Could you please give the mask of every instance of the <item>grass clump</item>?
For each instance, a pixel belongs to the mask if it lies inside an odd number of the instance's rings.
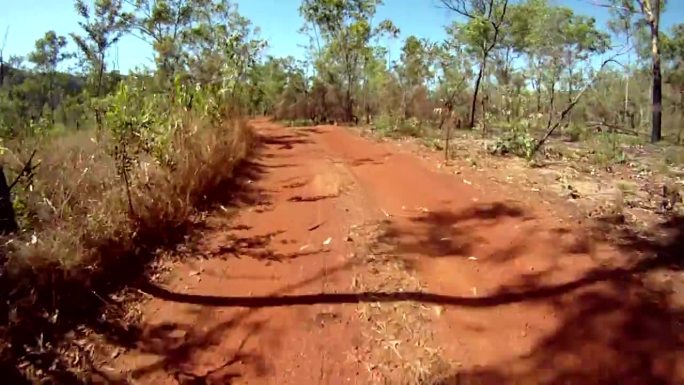
[[[615,164],[624,164],[627,160],[627,156],[623,149],[621,140],[618,135],[611,133],[602,133],[593,138],[593,139],[589,144],[590,148],[589,152],[591,162],[600,166],[609,166]]]

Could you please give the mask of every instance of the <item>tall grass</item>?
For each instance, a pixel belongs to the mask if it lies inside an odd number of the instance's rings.
[[[107,294],[139,278],[158,247],[177,241],[178,235],[183,235],[194,213],[205,207],[214,196],[232,180],[235,169],[249,153],[254,138],[244,120],[228,117],[220,110],[208,113],[207,109],[171,107],[157,112],[157,118],[152,120],[156,134],[163,133],[164,141],[154,149],[136,137],[129,142],[130,155],[124,164],[118,156],[122,142],[113,129],[99,135],[94,132],[74,132],[58,137],[43,138],[34,144],[40,164],[32,181],[14,192],[15,207],[22,232],[2,240],[2,266],[0,272],[0,314],[7,315],[0,320],[0,339],[8,343],[0,345],[0,358],[18,360],[27,355],[27,348],[51,338],[55,341],[89,315],[95,315]],[[25,141],[14,153],[28,148]],[[127,169],[122,174],[122,163]]]

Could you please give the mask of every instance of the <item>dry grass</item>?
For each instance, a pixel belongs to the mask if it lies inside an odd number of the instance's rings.
[[[444,359],[434,340],[429,324],[434,317],[439,317],[442,311],[441,307],[431,307],[415,302],[404,301],[385,303],[360,303],[357,312],[364,327],[365,353],[367,357],[364,362],[374,383],[383,384],[404,384],[408,385],[431,384],[437,375],[448,372],[449,365]],[[371,292],[389,292],[420,291],[424,289],[412,270],[410,262],[391,254],[389,246],[378,242],[377,236],[382,230],[382,224],[365,225],[360,233],[370,234],[370,238],[357,254],[358,265],[365,268],[354,278],[353,287],[356,291]],[[354,234],[354,239],[358,239],[358,235]]]
[[[170,155],[172,167],[158,165],[150,159],[141,158],[132,170],[130,177],[131,212],[123,180],[117,175],[115,161],[106,153],[110,143],[105,139],[98,143],[89,132],[78,132],[36,144],[40,165],[30,186],[16,191],[17,209],[22,233],[4,242],[0,287],[3,303],[1,311],[10,316],[0,321],[0,338],[13,343],[0,347],[0,353],[6,358],[11,355],[15,361],[26,359],[24,347],[59,339],[60,334],[72,329],[90,315],[97,317],[98,309],[108,302],[108,294],[141,277],[157,248],[181,240],[196,211],[205,208],[219,194],[227,196],[229,192],[223,189],[232,180],[236,165],[248,155],[252,141],[251,131],[242,120],[229,120],[216,128],[206,121],[188,114],[181,134],[174,138]]]

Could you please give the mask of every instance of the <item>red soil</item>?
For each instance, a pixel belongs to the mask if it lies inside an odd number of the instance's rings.
[[[430,328],[450,370],[433,374],[435,384],[684,384],[684,340],[681,315],[666,304],[667,298],[644,289],[631,254],[599,241],[560,208],[492,183],[473,172],[456,175],[437,168],[438,154],[420,158],[391,143],[379,143],[361,137],[342,127],[325,126],[294,130],[261,120],[254,122],[265,142],[248,169],[253,173],[237,217],[214,215],[193,254],[199,258],[174,264],[163,288],[147,288],[151,298],[143,306],[144,335],[137,347],[113,360],[114,369],[141,384],[207,383],[212,384],[367,384],[373,379],[364,345],[364,334],[356,312],[359,302],[416,299],[435,309],[433,320],[419,327]],[[390,246],[394,257],[407,260],[425,289],[419,293],[386,293],[374,298],[352,292],[352,282],[365,268],[354,264],[356,241],[348,236],[351,229],[368,221],[388,219],[379,240]],[[639,265],[639,273],[654,266]]]

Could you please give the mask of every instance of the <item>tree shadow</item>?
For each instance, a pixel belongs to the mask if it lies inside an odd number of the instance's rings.
[[[313,143],[313,141],[305,136],[296,135],[292,134],[283,134],[285,135],[262,136],[261,141],[264,145],[269,146],[275,146],[279,149],[291,149],[294,145],[309,144]]]
[[[293,252],[285,253],[275,251],[271,244],[274,238],[279,235],[285,233],[284,229],[260,235],[250,235],[242,236],[234,234],[229,235],[223,245],[206,255],[204,257],[217,258],[236,258],[247,257],[262,261],[281,262],[292,260],[303,256],[323,254],[329,252],[324,249],[305,249]]]
[[[435,257],[443,257],[454,256],[467,257],[472,250],[473,246],[485,242],[484,238],[477,234],[485,229],[494,225],[502,218],[519,218],[523,220],[529,218],[521,208],[507,203],[497,202],[490,204],[476,204],[460,211],[440,211],[421,213],[408,218],[408,222],[401,220],[395,220],[387,222],[379,239],[380,242],[390,246],[393,252],[399,256],[416,255]]]
[[[659,227],[670,232],[668,238],[651,239],[615,228],[615,235],[622,235],[617,247],[640,251],[642,256],[626,259],[625,265],[618,267],[598,266],[569,281],[550,283],[546,280],[547,271],[519,276],[513,283],[503,284],[488,295],[479,297],[446,295],[426,292],[371,292],[286,294],[287,290],[267,296],[212,296],[174,292],[146,282],[139,287],[143,291],[162,300],[213,307],[234,307],[250,309],[303,305],[409,301],[459,308],[491,308],[522,303],[533,303],[552,307],[559,320],[558,326],[550,333],[541,337],[529,351],[508,361],[474,368],[463,368],[450,373],[435,373],[433,385],[460,384],[537,384],[546,385],[579,384],[679,384],[684,380],[684,302],[662,287],[651,283],[649,276],[681,270],[684,245],[684,231],[682,218],[672,218]],[[497,211],[506,215],[521,215],[515,210],[473,208],[460,213],[445,215],[437,213],[431,219],[437,223],[450,223],[457,219],[463,220],[480,215],[486,219],[492,219]],[[492,319],[492,326],[496,328],[496,319]]]
[[[495,385],[524,384],[556,385],[573,384],[599,385],[608,384],[684,384],[684,292],[672,290],[667,285],[669,280],[684,280],[680,273],[684,264],[684,219],[674,215],[646,233],[638,233],[626,226],[618,228],[599,224],[604,238],[611,238],[624,253],[639,253],[638,257],[629,259],[633,265],[617,268],[596,268],[575,281],[554,288],[542,285],[540,277],[527,277],[518,284],[499,288],[504,291],[566,294],[544,298],[544,303],[552,306],[561,319],[558,327],[538,342],[529,353],[510,361],[490,366],[462,369],[446,375],[435,375],[434,385],[469,384]]]

